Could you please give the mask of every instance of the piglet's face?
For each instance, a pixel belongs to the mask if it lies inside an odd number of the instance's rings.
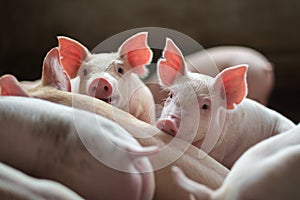
[[[197,75],[188,72],[185,68],[185,62],[181,52],[172,40],[168,39],[163,54],[163,59],[158,60],[158,68],[157,68],[159,80],[161,85],[170,91],[169,96],[166,100],[160,117],[157,122],[157,127],[173,136],[178,136],[190,142],[193,142],[200,139],[200,134],[196,135],[199,127],[201,113],[202,115],[202,119],[209,118],[210,114],[206,109],[200,109],[202,104],[206,103],[208,108],[209,99],[204,98],[208,95],[198,95],[197,92],[201,91],[206,93],[207,88],[202,79],[197,80]]]
[[[156,126],[171,135],[180,137],[190,142],[197,144],[203,142],[204,138],[209,133],[220,133],[223,127],[226,114],[226,110],[234,109],[234,105],[240,103],[244,98],[246,94],[246,90],[245,73],[248,66],[237,66],[229,68],[220,73],[215,79],[211,77],[197,73],[192,73],[187,70],[185,66],[185,61],[181,52],[171,39],[167,39],[163,55],[164,58],[159,60],[157,70],[160,83],[163,87],[170,91],[169,96],[166,101],[160,117],[157,122]]]
[[[63,37],[58,38],[60,47],[60,51],[62,55],[62,63],[65,70],[67,71],[71,78],[77,77],[79,80],[78,89],[75,85],[74,91],[100,99],[115,106],[120,107],[127,103],[130,98],[130,91],[132,84],[133,76],[143,76],[147,75],[147,69],[144,67],[152,61],[152,52],[147,44],[147,32],[143,32],[135,35],[126,40],[120,47],[117,52],[111,53],[92,54],[81,44],[69,38]]]
[[[197,131],[202,129],[204,133],[207,128],[205,122],[210,120],[210,109],[211,103],[207,93],[199,96],[197,95],[197,91],[194,84],[198,82],[194,80],[190,76],[180,77],[181,80],[177,83],[173,85],[168,88],[170,92],[168,97],[165,102],[161,115],[157,123],[157,127],[168,133],[173,136],[177,136],[182,138],[190,142],[198,141],[202,138],[201,133]],[[205,86],[203,89],[204,90],[208,89]]]
[[[79,93],[85,94],[102,100],[113,105],[118,106],[118,103],[120,103],[120,95],[122,95],[122,91],[120,87],[125,85],[119,83],[123,82],[123,77],[125,77],[125,73],[122,61],[118,59],[117,53],[107,54],[102,54],[90,55],[82,64],[78,72],[78,76],[80,80],[79,89]]]

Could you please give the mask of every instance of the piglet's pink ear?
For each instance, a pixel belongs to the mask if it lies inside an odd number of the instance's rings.
[[[59,48],[61,59],[62,66],[71,78],[75,78],[77,75],[78,69],[79,69],[81,65],[83,60],[85,59],[89,52],[85,46],[74,40],[67,37],[61,36],[58,37]]]
[[[71,91],[71,86],[70,79],[68,75],[64,70],[61,64],[60,59],[59,49],[56,47],[57,48],[52,48],[47,54],[45,58],[43,63],[42,82],[42,86],[51,86],[63,91]]]
[[[164,58],[158,60],[157,67],[158,76],[162,85],[166,86],[170,86],[174,83],[177,78],[178,74],[185,75],[185,65],[184,58],[180,50],[171,39],[167,38],[165,47],[163,52],[163,56]]]
[[[18,96],[29,97],[28,93],[23,89],[21,85],[16,78],[12,75],[2,75],[4,76],[0,77],[0,86],[1,96]]]
[[[151,50],[147,43],[147,39],[148,33],[146,32],[141,32],[127,39],[121,46],[118,51],[119,54],[124,61],[126,67],[127,67],[134,72],[139,75],[142,76],[147,74],[147,70],[144,65],[150,64],[152,59],[152,55],[153,55]]]
[[[246,96],[247,94],[247,89],[246,74],[248,66],[249,65],[240,65],[232,67],[231,67],[224,70],[219,74],[216,76],[214,85],[215,89],[219,89],[221,88],[223,98],[225,95],[226,97],[226,105],[227,109],[234,109],[234,105],[236,104],[240,104]]]

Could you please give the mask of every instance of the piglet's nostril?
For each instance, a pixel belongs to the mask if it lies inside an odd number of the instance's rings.
[[[109,87],[108,86],[104,86],[104,90],[107,91],[109,90]]]

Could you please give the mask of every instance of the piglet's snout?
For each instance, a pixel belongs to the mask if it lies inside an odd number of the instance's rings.
[[[172,118],[168,118],[166,119],[162,119],[158,120],[156,124],[157,128],[158,128],[167,133],[173,136],[177,136],[176,135],[178,131],[178,127],[176,123],[176,121],[177,119]]]
[[[106,99],[110,97],[112,93],[112,85],[104,78],[98,78],[94,80],[93,80],[89,87],[89,95],[94,97],[97,98],[102,99]]]

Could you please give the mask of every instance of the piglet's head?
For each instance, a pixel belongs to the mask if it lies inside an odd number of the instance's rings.
[[[194,123],[188,123],[189,120],[194,120],[199,118],[198,112],[193,112],[195,108],[199,108],[196,101],[197,97],[192,86],[189,80],[190,72],[188,72],[185,66],[185,61],[183,56],[180,50],[171,39],[167,38],[165,47],[163,53],[163,57],[158,60],[157,67],[158,79],[161,86],[166,89],[170,91],[169,97],[166,100],[160,117],[157,122],[157,127],[170,134],[174,136],[181,132],[179,129],[183,130],[184,129],[189,132],[195,132],[196,128]],[[189,134],[189,136],[185,135],[184,138],[191,137]],[[187,114],[183,114],[182,110],[183,111]],[[195,113],[196,115],[191,114]]]
[[[152,57],[152,52],[147,43],[148,32],[141,32],[127,39],[119,48],[117,52],[111,53],[105,53],[91,54],[86,47],[76,41],[66,37],[58,37],[59,47],[61,56],[61,61],[64,68],[70,77],[79,79],[77,83],[78,87],[75,86],[73,91],[95,97],[121,108],[121,101],[127,99],[126,94],[132,82],[132,77],[137,75],[141,77],[146,76],[148,71],[145,65],[150,64]]]
[[[218,132],[223,125],[219,119],[225,119],[224,110],[233,110],[236,104],[240,104],[245,97],[247,93],[246,77],[247,65],[241,65],[228,68],[221,72],[214,78],[202,74],[189,72],[186,67],[186,62],[180,50],[171,39],[167,39],[163,54],[163,58],[158,61],[157,66],[157,71],[160,85],[170,91],[170,94],[166,101],[160,117],[157,122],[157,127],[174,136],[180,134],[179,136],[192,142],[197,143],[203,140],[209,130]],[[223,114],[219,112],[223,109]]]
[[[34,94],[40,90],[45,87],[50,87],[55,88],[62,91],[71,91],[71,86],[69,77],[63,69],[60,63],[60,57],[58,48],[52,48],[47,54],[44,59],[43,64],[43,69],[41,83],[36,87],[32,89],[25,90],[23,85],[17,80],[15,76],[11,75],[5,75],[0,78],[1,96],[15,96],[32,97],[36,96]]]

